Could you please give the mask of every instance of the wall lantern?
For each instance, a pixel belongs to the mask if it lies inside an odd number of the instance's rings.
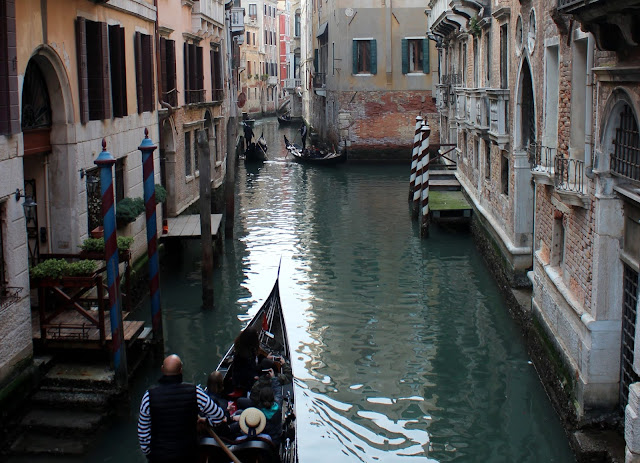
[[[27,223],[32,222],[30,221],[35,221],[36,208],[37,204],[30,195],[27,195],[23,204],[24,212]]]
[[[99,182],[98,178],[94,175],[87,175],[86,178],[87,191],[90,196],[92,196],[96,195]]]

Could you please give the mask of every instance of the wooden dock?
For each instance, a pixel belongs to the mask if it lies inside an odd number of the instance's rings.
[[[193,215],[183,215],[167,219],[168,229],[167,233],[163,233],[161,237],[163,238],[172,238],[195,239],[200,238],[201,234],[200,215],[195,214]],[[222,214],[211,214],[211,233],[214,238],[218,235],[222,218]]]
[[[462,192],[460,184],[455,177],[455,172],[448,170],[434,170],[430,171],[429,207],[432,220],[436,222],[449,219],[465,221],[471,219],[472,210],[471,206]]]

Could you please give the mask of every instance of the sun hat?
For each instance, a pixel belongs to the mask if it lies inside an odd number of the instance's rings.
[[[250,436],[260,434],[264,429],[266,425],[266,418],[263,412],[256,408],[251,407],[244,410],[240,416],[239,425],[243,433]]]

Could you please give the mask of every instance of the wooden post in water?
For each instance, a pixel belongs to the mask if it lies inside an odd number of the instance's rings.
[[[214,304],[213,293],[213,248],[211,226],[211,180],[210,151],[206,131],[202,130],[198,130],[197,135],[197,140],[200,177],[200,198],[199,202],[200,208],[201,242],[202,250],[202,276],[203,308],[213,308]]]
[[[413,199],[415,188],[416,175],[418,158],[420,143],[421,142],[420,135],[420,128],[422,124],[423,119],[421,115],[417,115],[416,118],[414,138],[413,148],[412,153],[412,160],[410,178],[409,202],[411,202]]]
[[[418,151],[416,170],[415,183],[413,193],[412,206],[411,204],[412,212],[412,218],[419,219],[420,213],[420,206],[422,186],[422,173],[424,158],[424,153],[422,149],[422,129],[423,125],[421,125],[420,132],[420,139]]]
[[[421,206],[420,215],[421,219],[420,224],[420,231],[421,237],[428,237],[428,231],[430,219],[429,212],[429,164],[430,160],[429,155],[429,142],[430,128],[427,121],[421,128],[421,145],[420,149],[422,153],[422,180],[421,185],[422,189],[421,196]]]
[[[124,339],[123,321],[121,307],[121,296],[119,282],[119,263],[116,232],[115,204],[112,168],[116,161],[114,157],[106,150],[106,142],[104,138],[102,142],[103,150],[94,162],[100,169],[100,173],[105,251],[105,259],[107,274],[107,282],[109,301],[109,307],[112,342],[113,361],[116,381],[119,387],[126,389],[128,384],[128,371],[126,351],[126,346]]]

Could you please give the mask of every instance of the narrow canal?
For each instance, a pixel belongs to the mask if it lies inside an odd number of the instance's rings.
[[[202,310],[198,242],[190,242],[163,258],[161,279],[166,351],[178,353],[184,359],[186,380],[203,384],[239,330],[269,293],[281,260],[280,283],[296,378],[300,463],[425,461],[440,462],[575,462],[566,436],[540,384],[515,324],[510,318],[499,291],[469,234],[433,228],[429,240],[421,240],[407,206],[409,166],[349,163],[328,169],[296,164],[287,158],[281,135],[300,141],[295,127],[280,129],[274,118],[256,122],[255,135],[265,132],[271,160],[261,165],[238,165],[235,238],[227,241],[215,278],[215,310]],[[138,450],[135,427],[140,396],[159,376],[159,359],[152,359],[134,384],[131,406],[99,442],[88,460],[118,462],[146,461]]]

